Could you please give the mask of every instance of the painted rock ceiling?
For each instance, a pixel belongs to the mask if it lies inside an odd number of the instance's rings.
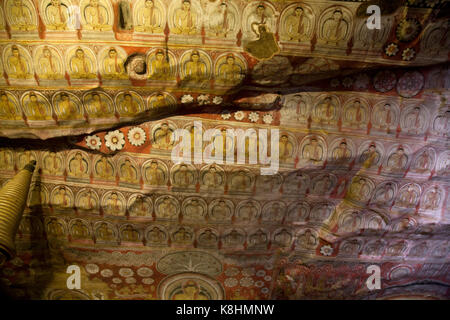
[[[0,10],[0,187],[32,159],[37,161],[27,207],[16,237],[17,256],[0,269],[2,285],[9,294],[21,299],[379,299],[398,297],[424,297],[448,299],[450,295],[449,104],[450,93],[448,3],[439,0],[399,1],[342,1],[146,0],[1,0]],[[204,161],[176,163],[171,155],[176,145],[171,133],[185,128],[194,152],[207,146],[201,135],[209,129],[218,129],[211,145],[234,154],[237,147],[234,139],[214,140],[228,129],[279,130],[279,139],[264,145],[251,136],[246,142],[245,163],[208,164]],[[280,168],[274,175],[261,175],[261,168],[268,167],[260,153],[257,164],[248,163],[250,148],[273,152],[272,145],[278,145]],[[374,264],[381,267],[382,289],[371,291],[366,288],[367,267]],[[69,290],[66,286],[68,265],[79,265],[82,273],[81,290]],[[381,7],[381,29],[368,29],[366,9],[371,2]],[[195,294],[185,288],[194,283]]]

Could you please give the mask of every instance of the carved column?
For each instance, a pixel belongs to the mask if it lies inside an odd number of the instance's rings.
[[[32,176],[37,162],[33,160],[14,176],[0,191],[0,266],[8,259],[14,256],[15,252],[15,246],[14,242],[17,230],[21,220],[26,203]]]

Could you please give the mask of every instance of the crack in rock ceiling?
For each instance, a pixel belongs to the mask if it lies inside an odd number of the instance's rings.
[[[38,161],[24,215],[16,236],[17,256],[1,267],[2,285],[9,295],[26,299],[338,299],[449,298],[449,220],[449,50],[447,1],[378,1],[382,12],[380,29],[367,29],[365,9],[370,2],[347,1],[141,0],[3,0],[0,9],[0,187],[32,159]],[[202,152],[209,143],[202,138],[207,129],[218,129],[211,141],[215,148],[236,155],[237,145],[232,138],[220,139],[227,129],[279,129],[279,139],[265,144],[251,135],[245,144],[245,163],[176,163],[171,155],[176,143],[170,134],[185,128],[193,150]],[[278,144],[280,167],[275,175],[261,175],[263,155]],[[375,264],[381,267],[381,290],[370,291],[366,286],[367,267]],[[79,265],[82,277],[80,290],[67,290],[67,266]],[[250,149],[260,150],[259,164],[249,164]]]

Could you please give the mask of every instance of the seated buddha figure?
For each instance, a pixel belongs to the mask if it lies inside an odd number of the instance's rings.
[[[11,55],[7,58],[9,70],[8,75],[10,78],[21,79],[29,79],[33,77],[30,69],[29,71],[29,65],[17,46],[13,45],[11,49]]]
[[[27,6],[23,0],[14,0],[12,4],[9,8],[10,10],[5,13],[9,16],[11,29],[14,31],[27,31],[36,30],[37,26],[33,22],[33,13],[29,10],[34,7]]]
[[[74,120],[79,119],[82,117],[75,102],[72,101],[67,93],[64,92],[60,94],[60,99],[58,103],[57,101],[57,107],[59,111],[58,115],[58,119],[63,120]]]
[[[233,54],[229,54],[226,58],[226,63],[221,64],[218,70],[218,76],[216,82],[220,84],[227,85],[233,85],[238,84],[241,80],[243,76],[241,67],[236,63],[236,59]]]
[[[118,55],[118,51],[114,48],[110,48],[107,55],[104,59],[103,64],[104,72],[102,75],[103,78],[108,79],[128,79],[128,76],[125,71],[124,65],[124,61]]]
[[[345,19],[341,10],[338,9],[333,12],[332,16],[325,21],[323,25],[323,36],[327,44],[330,43],[337,45],[340,41],[344,39],[347,33],[349,28],[349,24],[346,19]]]
[[[53,55],[50,49],[46,46],[43,50],[41,56],[38,57],[38,67],[39,71],[38,75],[40,79],[51,80],[59,79],[63,77],[61,72],[59,63],[58,58]]]
[[[51,2],[46,9],[46,15],[48,20],[48,24],[46,26],[48,30],[68,30],[67,24],[69,17],[68,10],[66,6],[62,5],[60,0],[51,0]]]
[[[101,4],[99,0],[90,0],[88,5],[84,8],[84,12],[86,19],[86,25],[82,26],[87,30],[100,31],[105,31],[112,30],[112,25],[109,24],[108,13],[107,9]]]
[[[126,116],[132,116],[137,114],[140,110],[139,103],[133,99],[132,95],[129,93],[124,93],[123,98],[119,100],[119,104],[118,106],[120,110],[121,115]]]
[[[154,80],[168,80],[174,77],[171,71],[170,63],[168,58],[162,49],[160,49],[156,51],[155,58],[151,61],[150,66],[149,79]]]
[[[4,92],[0,92],[0,119],[9,120],[21,120],[21,115],[17,114],[17,110],[13,102],[9,99],[8,95]]]
[[[186,80],[194,82],[200,82],[206,79],[207,78],[206,73],[206,66],[204,62],[200,59],[200,55],[198,51],[195,50],[191,53],[190,60],[186,62],[185,69],[186,74],[184,80]]]
[[[197,13],[191,7],[191,0],[182,0],[182,7],[175,11],[175,27],[173,31],[174,34],[191,35],[198,33],[197,26]]]
[[[26,104],[25,102],[25,107],[27,111],[28,117],[31,120],[47,120],[51,119],[51,115],[49,115],[48,116],[46,107],[42,101],[40,101],[34,92],[31,92],[28,96],[29,100]]]
[[[77,48],[74,56],[70,60],[71,78],[78,79],[92,79],[98,77],[94,72],[93,65],[94,65],[90,58],[87,56],[82,48]]]
[[[145,0],[143,8],[139,11],[137,16],[138,20],[135,30],[136,32],[159,33],[163,33],[163,28],[161,24],[163,16],[161,10],[155,6],[155,2],[152,0]]]

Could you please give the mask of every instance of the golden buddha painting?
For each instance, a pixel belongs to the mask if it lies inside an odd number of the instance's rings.
[[[155,214],[157,219],[162,220],[177,220],[180,212],[180,207],[179,203],[174,197],[170,196],[162,196],[158,198],[157,198],[155,202]]]
[[[159,92],[151,94],[148,98],[148,109],[155,109],[164,108],[175,107],[177,104],[177,100],[170,93],[166,92]]]
[[[60,210],[70,210],[73,208],[74,204],[74,197],[72,192],[71,189],[63,185],[59,185],[61,186],[56,186],[53,190],[50,197],[50,203],[53,208],[57,208]]]
[[[172,150],[174,142],[173,132],[175,132],[176,128],[174,124],[170,122],[162,122],[155,125],[152,129],[152,146],[154,149],[158,149],[163,151],[168,150]]]
[[[397,103],[392,101],[380,101],[373,106],[371,120],[372,126],[372,130],[384,132],[389,134],[395,132],[398,124],[400,112]]]
[[[106,83],[113,83],[119,80],[128,80],[128,75],[125,70],[124,63],[126,59],[126,53],[122,48],[118,47],[105,47],[100,51],[98,55],[99,69],[102,80]]]
[[[302,3],[297,3],[292,5],[285,9],[281,15],[280,21],[280,28],[281,40],[292,43],[303,43],[309,45],[309,41],[312,37],[314,31],[315,21],[315,16],[310,6],[306,4]]]
[[[112,28],[114,20],[114,12],[110,1],[104,0],[81,0],[80,4],[82,31],[83,38],[89,39],[93,37],[97,38],[109,39],[113,39],[114,36],[112,32]]]
[[[40,10],[42,19],[46,29],[46,37],[58,39],[77,38],[76,27],[77,19],[77,14],[74,8],[73,0],[44,0],[40,2]]]
[[[67,69],[71,79],[71,83],[76,83],[77,81],[83,83],[87,82],[83,80],[91,80],[94,82],[98,82],[97,73],[97,62],[96,57],[92,50],[87,47],[83,46],[74,46],[67,49],[66,52],[66,56],[65,60]]]
[[[244,78],[247,71],[246,64],[240,55],[231,53],[228,53],[218,57],[215,63],[215,85],[224,86],[235,86],[239,84]]]
[[[160,49],[155,49],[149,52],[147,59],[148,72],[148,76],[149,80],[159,81],[158,83],[169,81],[175,81],[176,77],[176,71],[177,61],[174,54],[170,51],[165,49],[159,48]]]
[[[109,181],[113,182],[116,180],[116,176],[115,171],[113,159],[102,155],[103,156],[98,156],[94,159],[93,164],[93,173],[94,179],[98,180]]]
[[[65,169],[65,163],[64,158],[62,153],[58,152],[50,151],[46,151],[48,152],[43,153],[41,158],[42,166],[42,173],[46,175],[54,176],[58,176],[62,177]]]
[[[36,73],[39,79],[40,83],[48,85],[56,85],[58,84],[67,86],[67,82],[64,78],[65,70],[62,57],[61,56],[58,49],[52,46],[47,45],[43,45],[35,48],[33,52],[34,64]]]
[[[240,26],[240,18],[239,9],[233,1],[224,1],[220,1],[210,2],[206,9],[207,13],[208,19],[206,26],[206,36],[213,38],[220,38],[221,41],[226,40],[233,40],[239,30]]]
[[[176,35],[187,36],[192,36],[199,35],[200,33],[202,18],[202,10],[200,5],[197,0],[173,0],[169,8],[169,25],[171,32]]]
[[[19,105],[17,98],[11,93],[7,91],[0,91],[0,121],[15,121],[19,120],[22,121],[22,111]]]
[[[134,188],[140,188],[140,173],[136,164],[134,160],[133,160],[128,157],[124,157],[118,160],[118,168],[120,185],[123,185]]]
[[[133,18],[135,26],[134,28],[135,32],[147,34],[163,34],[166,22],[166,9],[163,3],[159,0],[139,0],[134,3],[133,8]]]
[[[37,32],[38,22],[37,11],[32,0],[6,0],[4,8],[5,8],[5,15],[8,23],[11,29],[12,37],[17,37],[21,38],[30,39],[37,38]]]
[[[84,188],[78,192],[76,197],[75,204],[77,210],[86,211],[93,211],[98,209],[99,205],[99,198],[97,194],[94,189],[88,188]]]
[[[303,138],[300,144],[299,155],[299,167],[321,166],[326,159],[327,151],[327,147],[326,143],[323,138],[317,135],[310,135]]]
[[[103,212],[108,215],[119,216],[124,216],[125,214],[126,206],[126,202],[124,197],[122,193],[114,191],[110,191],[106,193],[105,193],[102,198],[102,204]]]
[[[183,54],[180,59],[180,71],[182,83],[182,86],[187,87],[207,87],[211,74],[212,62],[210,57],[204,51],[200,50],[191,50],[193,51],[188,51]]]
[[[267,2],[252,2],[244,9],[242,30],[243,32],[243,46],[244,50],[253,56],[258,59],[269,59],[280,51],[275,35],[277,31],[277,20],[278,14],[275,10],[274,7]]]
[[[34,77],[34,71],[32,59],[30,53],[23,47],[19,45],[13,44],[5,47],[3,51],[3,59],[6,73],[11,84],[25,83],[30,84],[36,84]]]
[[[316,99],[315,105],[313,108],[311,117],[314,124],[318,126],[336,126],[339,118],[340,106],[340,102],[338,98],[334,95],[328,95],[324,96],[321,96]]]
[[[68,180],[72,180],[76,181],[79,180],[83,181],[84,180],[89,179],[91,167],[90,169],[90,158],[85,152],[77,150],[72,150],[67,156],[67,170]]]
[[[110,118],[114,113],[114,104],[112,100],[109,96],[102,92],[98,91],[93,91],[85,94],[83,98],[85,108],[89,118],[91,119],[95,119]]]
[[[352,26],[352,15],[349,10],[343,7],[337,6],[328,9],[323,12],[319,18],[319,23],[318,42],[321,44],[329,45],[337,47],[337,46],[346,48],[346,41],[350,38],[351,34]]]
[[[121,117],[127,118],[135,116],[144,111],[145,109],[144,101],[142,99],[140,95],[133,91],[125,91],[119,93],[115,98],[116,109],[119,113]]]
[[[29,121],[53,121],[52,116],[52,108],[50,103],[47,98],[42,95],[42,93],[34,91],[30,91],[22,94],[21,101],[22,107],[26,116]]]
[[[26,165],[31,161],[33,160],[37,161],[38,159],[38,154],[34,151],[27,149],[20,148],[20,149],[16,151],[16,164],[17,168],[22,168]]]
[[[150,197],[144,195],[138,194],[134,194],[129,198],[127,207],[128,207],[129,216],[135,218],[151,218],[153,210],[153,205]]]
[[[343,121],[343,126],[355,129],[367,130],[367,125],[369,120],[370,112],[370,108],[368,102],[364,99],[355,98],[357,99],[351,99],[346,102],[344,106],[342,119]]]
[[[167,184],[168,176],[168,169],[165,163],[159,160],[153,159],[145,162],[142,167],[142,173],[143,179],[145,184],[152,187],[152,188],[159,187],[165,188]]]
[[[78,97],[72,93],[65,91],[61,91],[63,92],[58,92],[52,97],[52,101],[53,107],[57,117],[58,121],[84,121],[84,109],[82,103]]]

